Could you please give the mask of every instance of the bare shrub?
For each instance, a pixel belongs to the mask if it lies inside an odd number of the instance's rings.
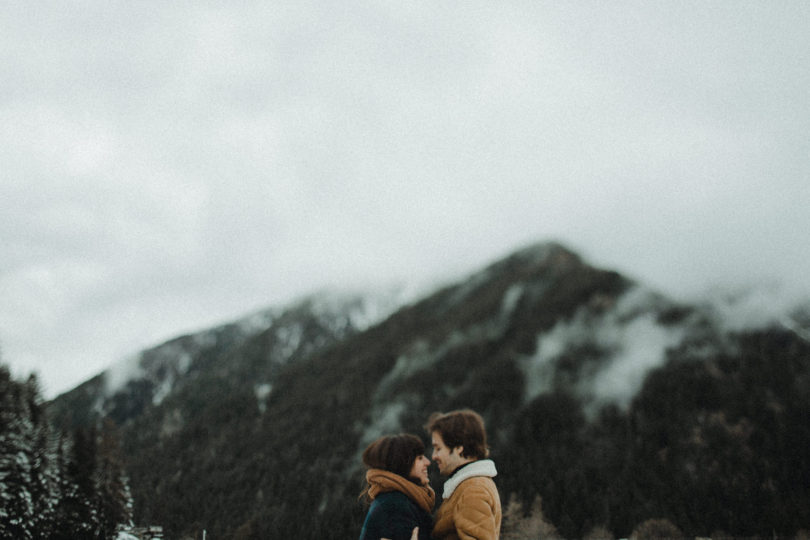
[[[555,526],[545,519],[542,511],[541,496],[536,497],[529,511],[526,510],[515,494],[512,494],[503,515],[502,529],[500,538],[504,540],[562,540]]]
[[[583,536],[583,540],[614,540],[615,536],[604,526],[596,526]]]
[[[656,519],[649,519],[636,526],[629,539],[634,540],[683,539],[683,533],[672,522],[667,519],[661,518]]]

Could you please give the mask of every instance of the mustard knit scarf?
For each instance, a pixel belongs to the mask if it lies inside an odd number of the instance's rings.
[[[366,479],[368,483],[368,496],[373,501],[379,494],[394,491],[399,491],[406,495],[428,513],[432,512],[435,502],[435,494],[433,489],[428,486],[421,486],[401,476],[391,472],[379,469],[369,469],[366,474]]]

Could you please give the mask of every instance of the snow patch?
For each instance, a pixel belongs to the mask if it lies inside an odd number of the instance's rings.
[[[175,408],[164,416],[161,426],[160,433],[161,437],[167,437],[177,432],[182,428],[184,424],[182,415],[179,409]]]
[[[803,328],[793,317],[785,315],[780,320],[780,324],[785,328],[793,332],[798,336],[805,341],[810,342],[810,332],[807,328]]]
[[[506,292],[502,301],[501,313],[501,317],[507,319],[511,316],[518,304],[518,303],[523,295],[525,287],[521,284],[513,284]]]
[[[104,393],[107,397],[113,395],[126,385],[129,381],[142,378],[146,375],[141,363],[143,353],[128,357],[115,363],[103,373],[104,387]]]
[[[375,399],[380,402],[389,394],[392,387],[397,383],[430,367],[437,362],[445,350],[452,346],[449,342],[446,346],[440,347],[435,351],[431,351],[429,344],[423,341],[418,341],[411,346],[408,353],[400,355],[397,359],[394,366],[381,380],[377,390]],[[453,341],[452,335],[450,341]]]
[[[710,309],[719,324],[724,330],[734,332],[761,328],[784,323],[786,315],[800,306],[802,303],[781,286],[774,284],[763,284],[743,290],[724,290],[716,289],[707,293]]]
[[[349,326],[356,330],[363,331],[385,319],[398,309],[410,298],[404,287],[390,287],[385,289],[365,294],[345,292],[325,292],[313,298],[312,309],[314,314],[320,318],[322,322],[331,323],[329,327],[338,333],[344,330]]]
[[[372,326],[378,322],[384,319],[392,313],[390,302],[379,299],[364,298],[360,300],[359,305],[350,310],[348,314],[348,318],[352,326],[356,329],[362,331]]]
[[[184,375],[188,372],[193,362],[193,355],[180,342],[168,343],[127,358],[115,364],[104,373],[104,395],[108,397],[114,395],[127,385],[130,381],[148,379],[155,383],[157,387],[153,396],[153,403],[159,404],[171,390],[177,377]],[[195,336],[195,344],[210,346],[217,338],[212,335]],[[165,369],[166,375],[159,382],[154,372],[160,368]]]
[[[432,347],[427,341],[421,340],[414,342],[406,352],[398,357],[393,367],[381,380],[375,395],[375,401],[380,402],[391,393],[391,389],[399,382],[426,370],[434,365],[450,351],[466,343],[484,339],[497,339],[508,327],[509,321],[524,292],[524,287],[518,284],[509,288],[504,295],[500,312],[492,319],[465,329],[452,332],[444,342]]]
[[[152,401],[153,405],[159,405],[170,393],[173,387],[174,379],[172,376],[167,376],[160,382],[153,394]]]
[[[550,391],[552,387],[554,366],[553,361],[561,355],[571,346],[578,344],[586,335],[585,326],[581,320],[577,319],[569,324],[562,322],[554,326],[551,331],[538,337],[536,351],[534,355],[519,361],[519,366],[524,373],[525,383],[525,401],[530,401],[536,397]]]
[[[185,352],[178,357],[177,362],[177,371],[178,375],[185,375],[188,371],[191,365],[192,361],[192,356]]]
[[[210,331],[208,332],[204,332],[194,335],[192,341],[197,348],[201,349],[211,347],[215,345],[217,340],[217,337],[214,331]]]
[[[278,352],[281,361],[286,361],[294,354],[301,344],[303,333],[303,327],[298,322],[290,325],[278,327],[275,331],[279,349]]]
[[[401,428],[400,419],[401,414],[406,410],[406,404],[403,402],[392,402],[376,408],[372,414],[372,422],[365,429],[360,439],[363,447],[380,437],[387,434],[398,433]]]
[[[456,288],[448,302],[448,305],[452,307],[464,301],[472,293],[490,280],[492,276],[492,272],[491,269],[485,269],[470,276],[463,280],[462,284]]]
[[[267,310],[259,311],[237,321],[235,324],[240,334],[245,335],[253,335],[268,329],[273,323],[276,317],[275,310]]]
[[[603,344],[616,350],[608,367],[599,373],[593,382],[592,393],[598,402],[613,402],[625,408],[641,387],[645,376],[651,370],[663,364],[666,358],[666,351],[680,342],[683,337],[683,330],[660,326],[654,314],[649,313],[636,318],[624,326],[609,326],[598,334],[598,339],[603,340]]]
[[[254,386],[254,392],[257,402],[260,413],[266,412],[267,405],[267,401],[272,391],[273,386],[269,383],[262,383]]]

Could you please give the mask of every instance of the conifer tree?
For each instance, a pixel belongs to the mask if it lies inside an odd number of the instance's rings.
[[[32,429],[29,440],[32,451],[30,494],[31,493],[34,513],[31,524],[36,537],[49,538],[54,529],[54,517],[58,494],[56,462],[50,426],[47,420],[42,402],[39,384],[36,375],[31,375],[25,385],[25,395],[28,405]]]
[[[132,526],[133,502],[129,487],[128,479],[124,472],[123,461],[114,425],[111,420],[105,418],[102,427],[98,450],[98,463],[96,479],[98,508],[98,512],[103,532],[109,537],[113,535],[118,526]]]
[[[34,507],[30,491],[31,479],[31,461],[33,450],[30,445],[32,428],[21,385],[12,380],[6,367],[0,365],[0,538],[29,539],[35,537],[31,525],[34,513]]]
[[[103,538],[98,512],[98,497],[95,485],[96,455],[96,430],[92,427],[88,429],[76,428],[71,438],[63,437],[60,443],[59,455],[60,469],[60,498],[57,511],[58,530],[52,537],[56,540],[85,540]]]
[[[58,526],[51,537],[55,540],[68,540],[70,536],[70,531],[77,527],[73,523],[78,521],[79,517],[76,507],[76,500],[78,488],[68,472],[70,467],[70,455],[72,451],[72,445],[69,436],[62,432],[59,436],[56,451],[56,460],[57,482],[55,492],[56,505],[54,511],[54,521]]]

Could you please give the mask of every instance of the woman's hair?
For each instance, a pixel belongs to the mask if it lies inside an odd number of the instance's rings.
[[[381,469],[401,476],[418,484],[417,479],[410,478],[410,472],[417,457],[424,454],[425,446],[420,438],[411,434],[399,434],[380,437],[369,445],[362,454],[362,460],[365,466],[370,469]],[[371,503],[368,493],[371,485],[367,483],[359,498],[367,504]]]
[[[467,409],[443,413],[435,413],[431,415],[425,427],[428,433],[438,432],[446,446],[451,449],[461,446],[463,447],[462,456],[466,458],[481,459],[487,458],[489,454],[483,418],[477,412]]]
[[[411,434],[399,434],[380,437],[369,445],[362,454],[362,460],[366,467],[385,470],[399,475],[405,478],[409,478],[412,467],[417,457],[425,454],[425,445],[419,437]]]

